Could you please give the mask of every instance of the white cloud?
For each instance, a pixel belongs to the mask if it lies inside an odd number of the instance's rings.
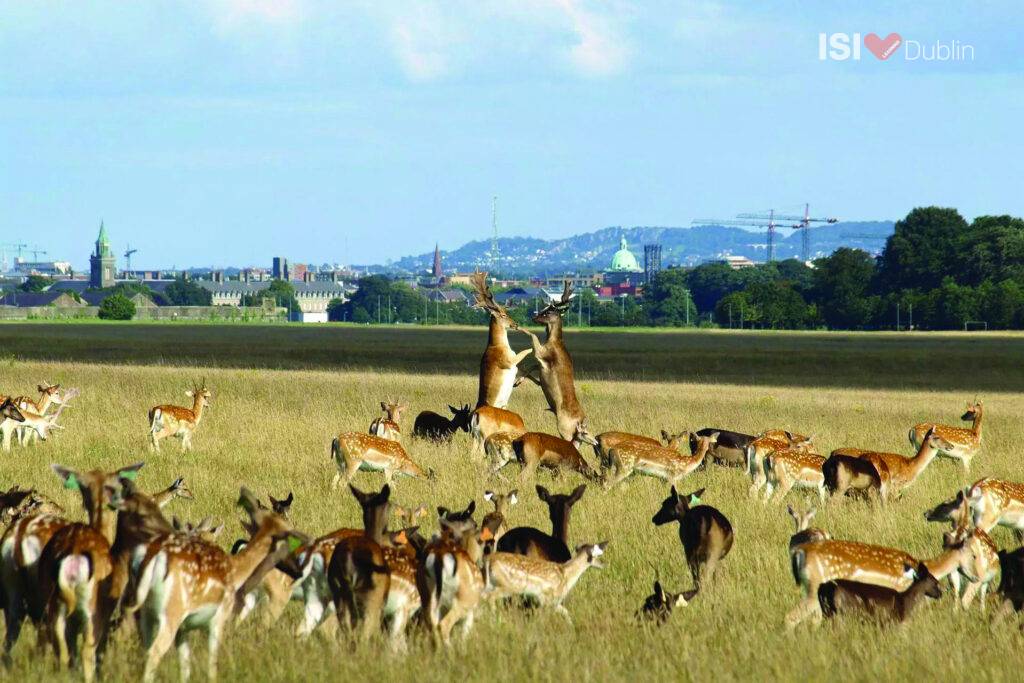
[[[576,35],[578,42],[569,49],[570,61],[578,71],[587,76],[609,76],[622,72],[628,65],[632,57],[632,48],[618,26],[615,18],[608,14],[598,14],[587,9],[581,0],[553,0],[569,21],[572,32]]]
[[[222,29],[232,29],[254,24],[275,27],[291,25],[301,20],[307,9],[305,0],[210,0],[210,6],[215,20]]]
[[[429,3],[416,3],[409,6],[405,11],[392,13],[386,21],[389,43],[394,56],[402,70],[410,80],[421,81],[432,80],[446,75],[450,69],[452,56],[452,47],[459,42],[457,25],[445,18],[437,5]]]

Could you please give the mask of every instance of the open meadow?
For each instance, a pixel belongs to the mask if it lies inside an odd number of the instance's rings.
[[[638,624],[633,615],[650,592],[656,566],[669,591],[692,587],[675,524],[656,528],[650,521],[669,489],[663,481],[637,476],[607,492],[591,484],[571,517],[572,543],[609,542],[604,570],[589,569],[565,603],[574,625],[552,611],[483,606],[468,640],[449,651],[435,651],[428,638],[416,634],[406,656],[391,655],[382,641],[354,646],[318,634],[302,642],[292,636],[302,608],[294,602],[275,626],[263,627],[258,614],[228,632],[221,647],[220,672],[223,680],[696,680],[729,679],[762,680],[1017,680],[1024,639],[1013,620],[997,626],[975,606],[968,614],[955,608],[948,594],[896,628],[849,621],[787,632],[782,620],[802,597],[790,573],[787,543],[793,527],[784,507],[747,498],[749,481],[742,471],[712,465],[689,476],[682,490],[706,489],[703,501],[720,509],[732,522],[737,540],[714,585],[660,627]],[[219,542],[226,547],[241,534],[234,502],[243,483],[262,497],[295,494],[291,518],[297,528],[315,536],[342,526],[360,526],[359,508],[348,491],[328,489],[336,469],[329,457],[330,439],[340,431],[364,431],[389,395],[410,404],[401,426],[408,436],[417,412],[476,401],[478,359],[486,341],[486,328],[447,328],[64,324],[0,324],[0,394],[28,394],[43,379],[82,391],[60,419],[65,428],[46,443],[1,454],[0,488],[34,485],[78,514],[79,496],[63,489],[49,464],[111,468],[145,460],[139,486],[154,491],[183,475],[196,499],[172,502],[167,512],[193,521],[211,515],[229,523]],[[812,435],[822,453],[848,445],[913,455],[906,434],[913,423],[931,419],[957,425],[966,401],[979,397],[986,403],[984,445],[967,476],[958,462],[937,458],[908,492],[885,508],[849,499],[824,506],[814,522],[836,537],[899,547],[922,559],[938,555],[946,525],[925,522],[922,512],[983,475],[1024,481],[1020,444],[1024,441],[1024,336],[989,334],[871,334],[683,332],[568,332],[565,340],[576,362],[578,391],[593,434],[616,429],[645,434],[713,426],[753,433],[777,426]],[[437,471],[436,481],[398,480],[394,500],[462,508],[472,498],[485,511],[484,491],[515,488],[516,465],[507,467],[508,482],[488,479],[482,465],[471,460],[469,436],[460,432],[449,447],[403,438],[412,459]],[[214,396],[188,454],[171,438],[157,455],[147,451],[147,409],[161,403],[186,404],[185,390],[204,377]],[[7,680],[56,679],[52,655],[36,656],[30,627],[19,642]],[[528,382],[516,389],[509,404],[533,430],[555,432],[540,389]],[[103,663],[106,680],[136,680],[143,662],[135,641],[118,638]],[[547,511],[530,486],[510,512],[510,524],[550,528]],[[537,482],[563,493],[582,481],[578,476],[539,474]],[[177,659],[169,652],[160,669],[161,680],[177,680]],[[354,482],[364,490],[380,488],[380,475],[361,471]],[[204,677],[205,639],[195,636],[196,675]],[[1016,547],[1011,533],[999,528],[992,535],[1001,548]],[[802,506],[812,501],[809,494],[792,492],[788,500]],[[512,347],[525,349],[527,337],[512,334]]]

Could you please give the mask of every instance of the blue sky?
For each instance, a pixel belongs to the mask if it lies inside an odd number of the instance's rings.
[[[558,0],[395,1],[195,0],[188,2],[67,2],[0,0],[0,242],[25,241],[82,266],[102,218],[119,253],[129,241],[137,249],[136,267],[267,264],[279,252],[295,261],[369,263],[489,235],[491,195],[498,194],[501,234],[558,237],[611,225],[688,225],[691,219],[812,202],[812,208],[851,220],[899,218],[915,205],[953,205],[969,217],[989,213],[1024,214],[1022,135],[1024,109],[1024,52],[1019,43],[1020,9],[1018,2],[669,2]],[[973,61],[908,61],[902,52],[883,62],[864,50],[859,61],[818,60],[818,33],[892,33],[925,45],[957,41],[974,46]]]

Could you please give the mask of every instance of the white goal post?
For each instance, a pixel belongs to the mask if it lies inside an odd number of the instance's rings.
[[[986,321],[964,321],[964,331],[970,331],[975,330],[988,331],[988,325]]]

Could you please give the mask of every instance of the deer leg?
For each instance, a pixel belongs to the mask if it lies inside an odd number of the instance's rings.
[[[632,468],[627,468],[620,463],[616,463],[614,478],[607,478],[605,484],[605,490],[610,489],[626,480],[632,473]]]
[[[176,635],[175,642],[178,656],[179,668],[179,676],[182,681],[189,681],[191,674],[191,652],[185,631],[181,631]]]
[[[9,665],[11,660],[11,652],[19,637],[25,614],[23,603],[19,594],[8,590],[6,596],[4,616],[6,629],[3,659],[5,663]],[[10,583],[5,580],[5,584]]]
[[[813,590],[808,590],[808,595],[792,610],[786,615],[786,626],[789,630],[794,628],[809,616],[814,616],[816,622],[819,618],[817,615],[821,613],[820,605],[817,596],[817,586]]]
[[[208,681],[215,681],[218,674],[218,653],[222,631],[225,623],[230,614],[230,610],[222,608],[214,615],[209,626],[208,635],[208,658],[207,675]]]
[[[974,597],[980,586],[979,582],[968,582],[961,598],[961,606],[967,611],[973,601]],[[982,609],[984,609],[984,604],[982,601]]]
[[[67,614],[65,605],[61,603],[57,607],[51,621],[52,642],[58,662],[58,668],[63,670],[68,668],[70,659],[69,650],[67,640]]]
[[[467,611],[463,606],[456,601],[451,607],[448,612],[440,621],[439,625],[440,635],[442,642],[445,646],[450,646],[450,636],[454,626],[460,622],[466,615]]]
[[[465,618],[462,620],[460,630],[460,637],[464,642],[468,637],[473,627],[475,619],[475,609],[469,609],[466,614]]]
[[[96,630],[101,627],[99,616],[94,610],[89,610],[85,615],[82,627],[83,634],[82,657],[83,676],[86,683],[91,683],[95,678],[95,674],[97,666],[97,635]]]
[[[162,658],[174,641],[177,630],[177,624],[172,625],[164,614],[159,619],[158,630],[149,646],[146,661],[143,678],[147,683],[152,681]]]
[[[961,586],[961,575],[959,569],[956,569],[950,573],[948,577],[954,597],[954,606],[959,607],[962,599]]]

